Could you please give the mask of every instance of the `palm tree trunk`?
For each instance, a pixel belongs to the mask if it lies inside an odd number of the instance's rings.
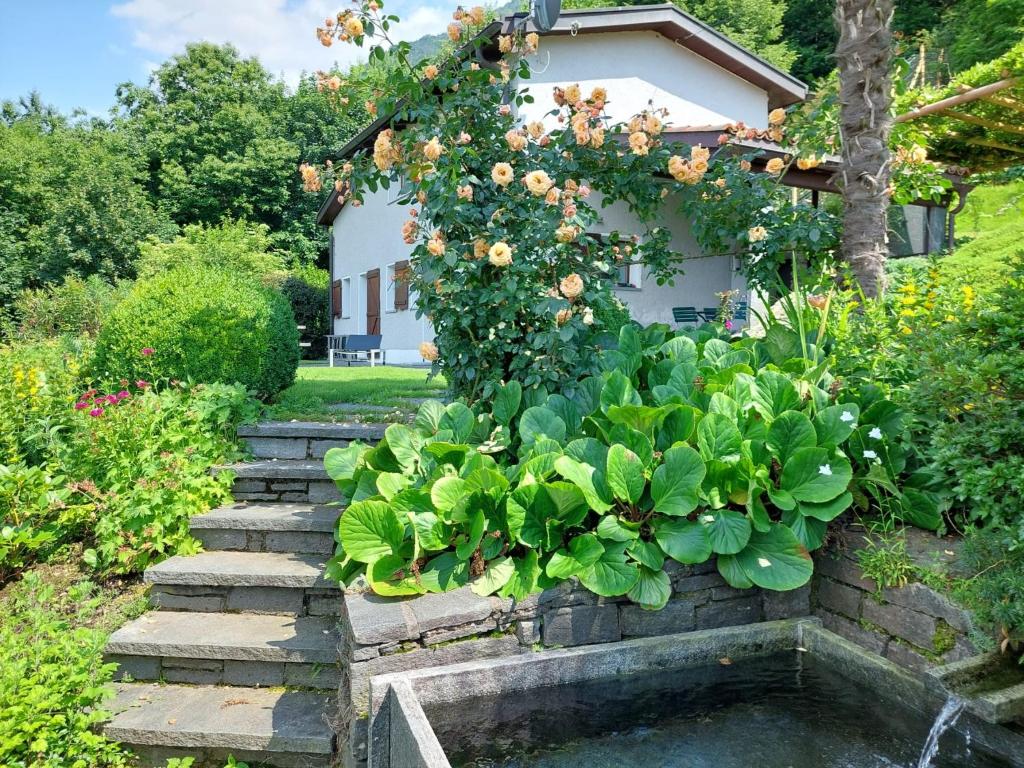
[[[841,254],[856,274],[866,295],[873,298],[884,290],[884,267],[887,254],[887,211],[889,203],[890,157],[888,142],[893,120],[890,111],[893,0],[836,0],[835,18],[839,33],[836,55],[839,75],[840,129],[843,161],[836,181],[842,190],[844,207]]]

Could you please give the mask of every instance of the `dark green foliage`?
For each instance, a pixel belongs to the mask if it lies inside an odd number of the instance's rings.
[[[973,612],[975,619],[982,629],[996,639],[1002,651],[1014,651],[1018,656],[1024,648],[1024,547],[1013,533],[996,528],[984,531],[973,531],[966,537],[963,550],[963,562],[973,575],[958,589],[958,596]]]
[[[240,383],[265,398],[292,384],[299,357],[298,336],[295,320],[287,300],[277,292],[254,283],[251,278],[224,270],[180,268],[137,283],[129,295],[115,308],[97,341],[95,372],[105,380],[172,379],[202,383]],[[144,354],[143,349],[153,349],[152,354]]]
[[[18,337],[30,339],[46,339],[61,335],[79,336],[83,334],[95,337],[107,316],[116,304],[127,292],[128,284],[111,285],[96,274],[84,279],[72,276],[63,283],[36,289],[25,289],[14,302],[14,318]]]
[[[1024,38],[1024,0],[959,0],[942,16],[942,24],[936,32],[936,43],[947,49],[950,68],[954,72],[959,72],[976,64],[989,61],[1005,53]]]
[[[308,359],[323,359],[326,355],[326,335],[330,333],[329,302],[329,272],[312,267],[305,267],[291,271],[280,284],[279,288],[282,294],[288,299],[298,325],[306,328],[299,333],[302,339],[310,342],[312,346],[303,348],[303,356]]]

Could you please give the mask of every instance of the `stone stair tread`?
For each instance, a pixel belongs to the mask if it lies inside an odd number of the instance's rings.
[[[350,422],[338,423],[293,421],[295,422],[275,422],[271,421],[241,426],[236,430],[239,437],[268,437],[351,440],[359,439],[378,440],[383,437],[387,425],[369,424]]]
[[[337,661],[340,636],[336,619],[274,615],[153,611],[146,614],[118,629],[109,639],[105,651],[110,654],[201,659],[225,659],[247,661],[333,664]]]
[[[290,553],[231,551],[209,551],[187,556],[175,556],[147,569],[143,576],[147,583],[169,585],[313,588],[329,588],[333,584],[324,577],[325,561],[323,555]]]
[[[331,730],[324,719],[332,698],[329,694],[278,689],[171,685],[133,683],[120,685],[110,708],[115,714],[104,730],[108,737],[127,744],[166,747],[233,749],[239,751],[321,754],[331,755],[333,743]]]
[[[321,460],[287,459],[266,459],[256,461],[242,462],[214,467],[214,472],[230,471],[234,473],[237,479],[247,479],[252,478],[278,480],[330,480],[329,476],[326,471]]]
[[[264,503],[251,503],[240,502],[216,508],[207,513],[190,518],[191,529],[224,529],[270,531],[332,532],[342,511],[341,507],[333,506],[278,502]]]

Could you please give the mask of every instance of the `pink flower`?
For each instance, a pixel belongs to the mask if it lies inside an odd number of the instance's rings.
[[[74,408],[77,412],[85,409],[89,407],[89,403],[80,401],[75,403]]]
[[[126,390],[122,390],[117,393],[115,397],[117,402],[130,397],[130,393]]]
[[[101,407],[96,407],[89,411],[89,415],[93,417],[101,417],[104,413],[104,409]]]
[[[732,321],[730,320],[726,320],[724,324],[724,327],[728,330],[732,330],[733,326]]]
[[[150,356],[154,353],[154,349],[149,347],[143,347],[140,352],[144,356]]]
[[[119,401],[117,395],[108,395],[106,398],[106,402],[111,405],[116,405]]]
[[[146,389],[150,384],[146,381],[141,379],[135,382],[135,386],[140,389]]]

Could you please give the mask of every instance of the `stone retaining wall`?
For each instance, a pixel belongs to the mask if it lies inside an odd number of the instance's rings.
[[[376,675],[512,655],[555,647],[584,645],[804,616],[810,614],[810,587],[785,594],[729,588],[711,562],[692,567],[670,563],[665,566],[672,580],[673,598],[661,612],[644,611],[624,598],[600,598],[572,580],[522,601],[477,596],[467,588],[444,594],[433,594],[405,600],[388,599],[354,589],[346,593],[342,613],[342,679],[339,691],[339,740],[344,766],[365,766],[369,680]]]
[[[321,459],[331,447],[345,448],[351,441],[359,440],[372,444],[380,440],[384,433],[385,425],[349,423],[336,424],[313,422],[266,422],[238,427],[237,433],[254,457],[260,458],[294,460]]]
[[[824,627],[900,665],[915,671],[924,671],[933,665],[962,660],[978,653],[968,636],[971,629],[970,614],[940,593],[921,583],[911,583],[904,587],[879,590],[875,582],[864,577],[856,559],[856,549],[837,553],[824,553],[817,556],[813,594],[814,614],[822,619]]]

